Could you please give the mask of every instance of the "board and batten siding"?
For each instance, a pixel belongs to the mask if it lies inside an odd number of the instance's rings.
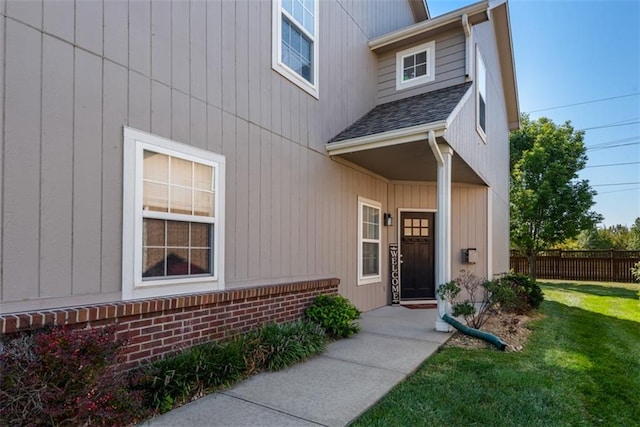
[[[458,277],[463,269],[472,273],[479,277],[487,277],[487,253],[489,249],[487,243],[488,230],[487,223],[487,187],[483,186],[453,183],[451,200],[452,204],[451,223],[452,234],[451,239],[451,278]],[[398,210],[425,209],[437,211],[437,186],[435,182],[430,183],[416,182],[394,182],[390,184],[389,206],[395,218],[393,227],[387,227],[389,242],[398,242],[399,215]],[[475,265],[463,263],[462,250],[467,248],[478,248],[478,261]]]
[[[477,44],[486,67],[486,112],[487,126],[486,143],[481,137],[476,129],[476,107],[475,86],[471,87],[472,93],[446,131],[444,137],[452,146],[456,153],[462,157],[490,187],[491,194],[493,258],[493,274],[509,272],[509,148],[509,135],[506,109],[494,29],[491,20],[483,23],[473,26],[474,56],[472,63],[475,71],[475,48]]]
[[[271,69],[271,1],[97,1],[93,2],[8,0],[0,3],[0,57],[3,61],[0,92],[3,110],[0,184],[2,188],[0,260],[1,264],[0,313],[112,301],[121,299],[123,125],[226,155],[227,162],[226,215],[226,286],[230,288],[316,277],[340,277],[341,292],[365,310],[385,304],[387,292],[383,285],[356,286],[357,196],[386,202],[387,183],[327,158],[324,144],[372,108],[376,104],[377,56],[368,49],[368,38],[413,23],[410,8],[401,1],[321,1],[320,6],[319,101],[309,95]]]
[[[451,30],[434,36],[435,44],[435,79],[430,82],[404,90],[396,91],[396,50],[379,55],[378,64],[377,105],[413,96],[466,82],[465,69],[465,36],[463,30],[458,30]],[[407,45],[402,50],[412,47]]]

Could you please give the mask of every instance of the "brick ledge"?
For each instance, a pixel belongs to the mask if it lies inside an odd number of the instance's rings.
[[[336,278],[244,288],[206,293],[191,294],[130,301],[124,301],[84,306],[76,306],[58,309],[52,309],[0,315],[0,333],[7,334],[48,326],[63,325],[69,325],[118,319],[122,317],[148,314],[156,312],[237,301],[242,300],[249,300],[261,297],[268,297],[310,290],[337,287],[340,281]]]

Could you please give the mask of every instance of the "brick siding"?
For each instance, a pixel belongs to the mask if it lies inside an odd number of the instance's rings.
[[[124,352],[123,368],[128,369],[142,362],[156,360],[164,355],[205,341],[225,339],[270,322],[286,322],[300,319],[304,311],[318,294],[337,294],[339,279],[322,280],[237,289],[219,292],[167,297],[31,312],[0,315],[0,332],[3,336],[22,331],[31,331],[45,326],[64,325],[75,328],[94,328],[116,323],[119,335],[128,339],[128,344]]]

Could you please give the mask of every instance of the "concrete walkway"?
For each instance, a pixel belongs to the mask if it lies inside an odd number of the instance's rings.
[[[388,306],[362,314],[360,333],[350,338],[331,343],[323,354],[308,361],[279,372],[258,374],[226,390],[211,394],[191,403],[145,422],[144,426],[319,426],[345,426],[375,403],[409,374],[413,372],[450,337],[449,333],[435,332],[436,309],[411,309]]]

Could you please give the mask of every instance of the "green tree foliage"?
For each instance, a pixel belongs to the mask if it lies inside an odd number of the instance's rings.
[[[625,225],[618,225],[606,227],[598,227],[594,226],[588,229],[581,231],[576,238],[570,239],[558,244],[554,245],[553,249],[574,250],[640,250],[640,216],[630,228]]]
[[[595,204],[593,198],[596,192],[590,188],[588,180],[578,180],[578,172],[585,167],[587,159],[582,132],[574,130],[569,121],[560,126],[545,117],[530,121],[528,114],[521,117],[522,128],[512,133],[510,139],[510,224],[512,245],[529,258],[530,277],[535,278],[535,260],[538,253],[568,239],[576,237],[581,230],[588,229],[603,218],[589,209]]]

